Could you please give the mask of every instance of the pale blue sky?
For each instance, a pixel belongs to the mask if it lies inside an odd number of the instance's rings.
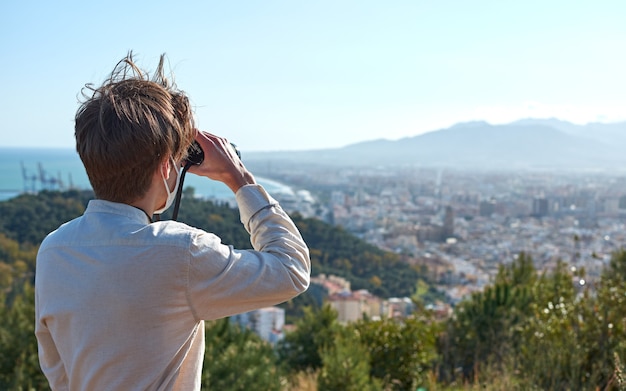
[[[4,0],[0,3],[0,55],[2,59],[0,106],[0,146],[35,146],[74,147],[73,120],[81,87],[88,82],[100,83],[118,60],[132,49],[143,68],[153,69],[160,53],[167,53],[178,84],[192,98],[199,127],[228,137],[243,150],[296,150],[335,147],[378,138],[397,139],[475,119],[504,124],[517,119],[554,117],[576,123],[626,121],[626,2],[621,0],[463,1],[340,0],[294,1],[38,1]]]

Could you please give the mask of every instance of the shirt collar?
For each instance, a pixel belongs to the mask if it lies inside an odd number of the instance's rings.
[[[141,209],[128,204],[120,203],[97,199],[89,201],[88,205],[85,211],[85,214],[90,213],[107,213],[119,215],[127,217],[135,221],[150,225],[151,220],[147,214]]]

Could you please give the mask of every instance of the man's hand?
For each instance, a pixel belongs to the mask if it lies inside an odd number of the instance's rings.
[[[230,144],[225,138],[217,136],[207,132],[198,131],[195,138],[203,150],[204,154],[204,161],[199,165],[194,165],[190,167],[189,172],[200,176],[204,176],[211,179],[222,182],[228,186],[235,194],[240,187],[249,184],[255,184],[256,182],[253,176],[245,167]]]

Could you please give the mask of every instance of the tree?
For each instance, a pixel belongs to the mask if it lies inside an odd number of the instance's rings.
[[[31,194],[23,194],[0,203],[0,232],[22,244],[38,245],[45,237],[49,233],[62,224],[82,214],[89,199],[94,195],[90,192],[80,192],[76,190],[71,190],[66,192],[48,191],[42,191],[35,195]]]
[[[442,370],[445,377],[451,379],[455,377],[457,368],[461,368],[461,375],[466,380],[476,378],[481,365],[494,367],[498,370],[503,370],[502,365],[508,362],[510,357],[514,356],[520,341],[519,337],[520,327],[529,315],[529,307],[534,299],[533,294],[538,277],[531,257],[522,253],[511,265],[501,265],[500,269],[493,285],[485,287],[482,292],[475,292],[470,298],[458,304],[453,317],[448,321],[446,332],[441,341],[443,360]]]
[[[577,390],[592,389],[596,379],[591,379],[592,374],[587,372],[585,365],[587,359],[584,354],[585,346],[581,346],[581,333],[585,332],[585,320],[583,320],[583,307],[586,303],[576,303],[562,298],[558,301],[539,304],[533,307],[533,316],[529,317],[523,328],[521,338],[523,342],[520,347],[518,357],[518,367],[528,388]]]
[[[594,345],[598,350],[597,355],[589,358],[595,362],[601,374],[601,378],[608,384],[612,381],[614,374],[614,368],[619,367],[614,357],[618,356],[624,359],[626,355],[626,249],[614,253],[608,266],[604,270],[597,288],[597,305],[593,307],[595,324],[590,326],[596,334],[590,337],[596,341]]]
[[[280,344],[278,349],[280,360],[288,369],[290,372],[307,371],[314,371],[322,367],[322,350],[331,348],[335,343],[335,338],[341,327],[337,321],[337,314],[328,304],[318,310],[314,310],[308,307],[304,308],[304,315],[296,324],[296,330],[287,334],[284,339]]]
[[[205,331],[206,345],[204,367],[202,378],[203,387],[216,390],[265,391],[281,391],[283,377],[280,372],[275,353],[271,345],[263,340],[248,329],[243,330],[237,325],[232,324],[227,318],[216,321],[206,323]]]
[[[14,299],[9,303],[4,295],[0,294],[0,389],[4,390],[35,389],[48,389],[48,383],[39,366],[37,351],[37,344],[34,332],[34,288],[27,282],[18,288],[22,291],[14,294]]]
[[[513,264],[502,267],[494,283],[460,304],[448,324],[442,347],[444,373],[450,380],[453,369],[460,366],[467,380],[474,381],[480,377],[482,369],[495,370],[498,377],[502,375],[516,378],[513,383],[519,384],[525,389],[561,389],[576,390],[597,389],[610,390],[617,386],[620,366],[616,359],[626,353],[625,328],[626,311],[620,303],[626,301],[626,254],[622,252],[614,255],[610,264],[603,273],[594,292],[585,286],[576,288],[573,282],[584,276],[572,275],[565,263],[559,262],[553,271],[539,274],[533,269],[531,257],[521,256]]]
[[[353,326],[361,342],[366,348],[369,353],[371,370],[371,377],[381,381],[385,389],[402,390],[414,390],[417,386],[427,383],[426,375],[432,368],[437,356],[436,346],[437,324],[428,321],[413,319],[407,319],[401,322],[391,319],[387,319],[379,321],[360,321]]]
[[[354,329],[348,328],[342,330],[337,335],[334,345],[323,349],[321,354],[323,364],[318,379],[318,389],[321,391],[364,391],[369,390],[376,391],[382,388],[380,382],[376,379],[370,378],[370,360],[368,351],[365,346],[361,343],[358,335]]]

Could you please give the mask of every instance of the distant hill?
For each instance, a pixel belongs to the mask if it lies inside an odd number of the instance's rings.
[[[514,122],[513,124],[526,125],[542,125],[556,129],[570,135],[590,140],[599,141],[608,144],[614,144],[626,146],[626,122],[612,123],[605,124],[603,123],[590,123],[586,125],[578,125],[555,119],[527,119]]]
[[[286,162],[329,165],[368,165],[372,166],[389,165],[412,165],[488,169],[597,169],[626,168],[626,122],[611,124],[594,123],[583,126],[553,119],[527,119],[503,125],[494,125],[484,122],[461,123],[448,128],[394,141],[381,139],[352,144],[342,148],[319,150],[283,152],[253,152],[246,154],[246,159],[253,164],[275,162],[280,164]]]

